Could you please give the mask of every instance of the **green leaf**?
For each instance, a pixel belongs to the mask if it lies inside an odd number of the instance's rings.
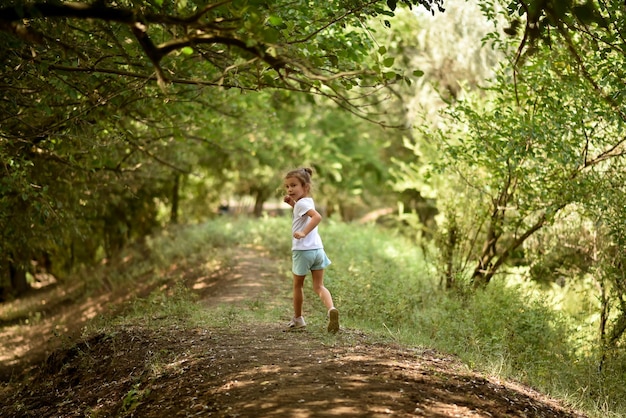
[[[395,57],[388,57],[383,61],[383,65],[386,67],[392,67],[395,61]]]
[[[384,72],[383,75],[386,80],[390,80],[396,78],[396,73],[392,71],[388,72]]]
[[[193,48],[189,47],[185,47],[181,49],[181,52],[186,55],[190,55],[193,54]]]
[[[274,28],[272,27],[266,27],[263,31],[263,40],[268,43],[277,43],[280,37],[280,32]]]
[[[424,71],[420,70],[417,70],[413,71],[413,76],[418,77],[420,77],[424,76]]]
[[[273,15],[269,17],[268,21],[270,25],[277,26],[281,26],[283,23],[283,19],[279,16]]]

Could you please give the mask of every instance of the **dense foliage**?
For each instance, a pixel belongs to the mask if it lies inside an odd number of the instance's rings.
[[[0,194],[0,287],[3,293],[23,292],[27,287],[27,274],[46,267],[61,277],[78,264],[110,256],[129,241],[139,238],[163,221],[162,206],[173,222],[178,221],[181,205],[193,200],[188,217],[206,216],[230,192],[255,196],[255,213],[276,190],[276,171],[300,164],[314,164],[322,175],[338,181],[352,177],[351,190],[363,190],[363,183],[355,176],[364,169],[353,170],[353,176],[337,176],[355,147],[339,138],[347,136],[334,123],[320,119],[318,132],[309,132],[316,122],[303,120],[303,114],[313,118],[315,102],[297,92],[318,95],[317,104],[328,108],[333,103],[363,117],[363,96],[404,75],[391,69],[392,61],[362,26],[368,18],[381,17],[380,29],[387,28],[397,2],[330,2],[314,6],[307,2],[281,2],[233,1],[207,3],[201,1],[155,2],[81,3],[70,2],[6,3],[0,9],[0,39],[2,43],[2,126],[0,130],[0,150],[2,174]],[[383,182],[376,161],[380,136],[364,143],[363,167],[373,166],[372,179]],[[403,1],[398,4],[437,7],[437,1]],[[347,117],[334,117],[349,132],[356,125]],[[323,126],[332,123],[334,132]]]
[[[437,266],[447,288],[463,290],[467,283],[482,289],[497,277],[509,282],[512,272],[521,272],[530,280],[550,285],[582,287],[597,300],[592,314],[581,314],[585,321],[595,321],[600,331],[595,337],[594,355],[600,371],[608,359],[614,366],[622,359],[626,316],[623,274],[619,271],[624,250],[622,233],[616,227],[623,213],[625,140],[622,133],[625,120],[622,76],[624,55],[619,24],[623,15],[622,6],[614,2],[598,8],[596,18],[584,21],[579,7],[556,18],[550,13],[541,29],[544,43],[525,32],[521,39],[504,37],[496,31],[485,37],[485,41],[502,51],[508,59],[480,91],[466,90],[450,105],[437,125],[425,125],[421,135],[408,145],[422,161],[401,164],[404,176],[429,185],[442,213],[436,244]],[[497,9],[485,7],[496,28],[499,24]],[[430,169],[426,171],[422,165],[425,158],[429,160]],[[554,24],[559,30],[547,31]]]

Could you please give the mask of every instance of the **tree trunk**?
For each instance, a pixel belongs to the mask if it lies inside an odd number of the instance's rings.
[[[600,288],[600,297],[601,307],[599,329],[599,337],[601,349],[601,356],[600,361],[598,367],[599,371],[602,371],[605,360],[606,360],[608,348],[609,345],[607,341],[607,327],[609,312],[609,300],[606,293],[606,289],[604,283],[601,278],[598,284]]]
[[[496,232],[497,213],[493,215],[489,227],[486,239],[477,264],[471,277],[471,281],[474,288],[484,287],[489,283],[495,271],[492,264],[493,259],[498,255],[496,246],[501,236],[501,232]]]
[[[454,257],[457,240],[457,235],[458,231],[456,225],[453,225],[450,229],[448,233],[447,251],[446,258],[446,273],[445,288],[448,290],[452,289],[455,285]]]
[[[510,257],[512,253],[524,243],[527,239],[544,226],[546,219],[545,215],[542,215],[537,222],[528,229],[525,233],[518,237],[507,247],[499,253],[496,247],[497,242],[501,237],[501,232],[496,233],[495,229],[492,222],[481,256],[472,276],[472,282],[475,288],[487,285],[498,270]]]
[[[180,185],[180,174],[176,173],[174,175],[174,184],[172,190],[171,202],[171,206],[170,223],[173,224],[178,224],[179,201],[180,197],[179,191]]]
[[[18,296],[24,293],[31,288],[27,281],[26,276],[26,270],[11,263],[9,265],[9,270],[11,286],[11,293],[16,296]]]
[[[253,215],[256,217],[261,217],[263,213],[263,206],[267,198],[267,194],[264,190],[258,189],[255,193],[255,202],[253,210]]]

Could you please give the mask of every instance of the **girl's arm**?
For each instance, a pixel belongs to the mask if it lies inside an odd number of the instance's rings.
[[[309,233],[317,226],[318,226],[322,219],[322,217],[319,212],[318,213],[315,209],[311,209],[304,214],[310,217],[309,221],[303,230],[295,232],[294,235],[295,238],[300,239],[304,238]]]

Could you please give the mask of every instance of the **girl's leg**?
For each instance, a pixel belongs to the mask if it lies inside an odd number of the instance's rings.
[[[303,297],[303,288],[305,277],[293,274],[293,301],[294,317],[298,317],[302,316]]]
[[[328,310],[334,307],[333,300],[331,294],[328,290],[324,285],[323,281],[324,273],[324,269],[320,270],[311,270],[312,275],[313,289],[320,298]]]
[[[313,282],[313,288],[325,305],[328,310],[328,315],[329,321],[327,329],[329,333],[337,333],[339,330],[339,312],[334,306],[331,294],[330,293],[323,283],[324,270],[312,270]]]

